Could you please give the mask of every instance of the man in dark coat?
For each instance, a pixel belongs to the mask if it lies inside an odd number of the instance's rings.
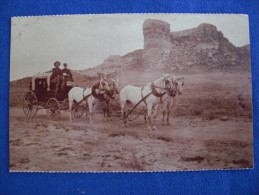
[[[62,74],[62,70],[59,68],[60,64],[59,60],[58,62],[57,60],[54,64],[55,68],[52,69],[52,73],[50,77],[51,82],[55,83],[56,88],[55,89],[55,95],[56,97],[57,93],[60,82]]]
[[[64,77],[66,81],[70,81],[73,82],[74,80],[72,76],[72,74],[70,70],[70,69],[67,68],[68,64],[67,66],[67,63],[65,63],[63,64],[64,68],[62,69],[62,73],[63,79]]]

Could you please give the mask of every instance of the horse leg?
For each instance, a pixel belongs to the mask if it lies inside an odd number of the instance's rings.
[[[89,114],[89,121],[91,125],[92,123],[92,112],[93,108],[92,110],[93,106],[93,102],[89,101],[88,100]]]
[[[151,123],[152,125],[151,121],[151,118],[152,114],[151,116],[152,112],[152,105],[148,105],[147,108],[147,128],[148,130],[152,130]]]
[[[85,104],[85,116],[87,120],[89,114],[89,112],[88,114],[89,110],[89,107],[87,101]]]
[[[144,120],[146,124],[147,122],[147,112],[145,112],[144,115]]]
[[[122,127],[125,127],[125,117],[124,119],[126,112],[125,114],[125,110],[126,102],[122,102],[121,105],[121,117],[122,123]]]
[[[128,115],[127,117],[128,113],[128,109],[129,111],[127,103],[128,102],[124,102],[122,105],[121,111],[122,113],[122,127],[129,127],[128,122]]]
[[[70,122],[72,122],[72,112],[73,112],[72,108],[73,104],[73,99],[72,101],[71,97],[69,97],[69,104],[70,118]]]
[[[176,99],[173,99],[173,103],[169,106],[167,114],[167,125],[171,125],[169,121],[170,119],[169,120],[170,114],[171,111],[173,117],[174,115],[174,113],[177,102]]]
[[[111,121],[112,121],[110,115],[110,100],[107,104],[107,108],[108,120]]]
[[[168,110],[167,113],[167,125],[170,125],[169,119],[170,115],[170,110]]]
[[[163,115],[162,122],[164,125],[164,120],[166,112],[164,111],[163,110]]]
[[[124,111],[126,113],[124,114],[128,116],[127,117],[126,116],[125,120],[126,127],[129,127],[129,123],[128,125],[129,121],[129,117],[128,117],[130,115],[128,115],[129,113],[129,105],[126,103]]]
[[[71,123],[73,121],[72,116],[72,112],[74,111],[70,110],[70,121]]]
[[[105,123],[106,121],[106,103],[104,103],[103,113],[104,121]]]
[[[155,105],[154,107],[153,105],[152,114],[153,120],[153,124],[152,128],[153,130],[157,130],[156,123],[155,124],[156,120],[156,114],[158,106],[159,105]]]

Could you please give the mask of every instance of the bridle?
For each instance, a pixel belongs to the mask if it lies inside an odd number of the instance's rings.
[[[153,81],[151,84],[151,88],[153,95],[155,95],[157,97],[161,97],[167,93],[165,92],[169,92],[170,88],[166,87],[162,87],[158,86],[155,85]],[[164,92],[160,92],[160,93],[156,91],[156,88],[160,89],[165,90]],[[162,82],[163,83],[165,83],[167,79],[168,78],[164,78]]]
[[[115,94],[118,94],[119,92],[118,88],[114,81],[111,81],[113,82],[107,85],[110,85],[109,89],[105,89],[105,94],[109,96],[107,97],[113,98],[111,99],[115,99]]]

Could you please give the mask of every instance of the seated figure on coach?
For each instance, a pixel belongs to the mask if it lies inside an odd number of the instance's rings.
[[[54,64],[55,68],[52,69],[52,72],[50,77],[50,81],[53,83],[55,83],[55,97],[57,94],[57,92],[61,81],[62,71],[59,67],[60,66],[60,62],[58,61],[57,60]]]
[[[73,82],[74,80],[71,72],[70,69],[66,68],[68,67],[67,63],[65,63],[63,64],[64,68],[60,71],[62,71],[62,77],[67,81]]]

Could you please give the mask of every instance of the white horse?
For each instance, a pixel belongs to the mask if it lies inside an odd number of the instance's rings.
[[[73,117],[72,119],[73,113],[72,115],[73,109],[73,104],[74,102],[78,103],[82,101],[83,99],[87,99],[85,100],[88,105],[89,109],[89,122],[92,123],[92,118],[93,104],[95,100],[94,94],[95,95],[97,95],[103,93],[107,90],[109,90],[108,80],[101,78],[100,82],[99,82],[95,84],[90,88],[86,88],[84,89],[80,87],[73,87],[68,93],[69,106],[70,114],[70,122],[72,122]]]
[[[183,94],[182,93],[184,84],[184,78],[182,77],[180,78],[174,78],[172,81],[173,85],[173,89],[172,91],[168,91],[163,97],[162,100],[163,104],[161,110],[163,114],[162,122],[164,125],[165,119],[165,115],[166,117],[166,124],[169,125],[170,125],[169,119],[170,115],[170,113],[171,111],[173,115],[175,110],[175,109],[177,105],[178,101],[177,102],[179,95]]]
[[[138,87],[130,85],[125,86],[119,93],[120,99],[121,108],[122,126],[128,126],[127,121],[128,123],[128,120],[126,116],[127,114],[127,102],[131,102],[134,105],[138,104],[142,99],[143,101],[137,106],[146,106],[147,110],[147,126],[148,130],[152,130],[152,129],[156,130],[155,121],[157,108],[160,101],[161,96],[168,90],[171,85],[170,86],[169,75],[167,74],[162,76],[150,84],[143,87]]]
[[[86,96],[90,96],[86,99],[84,103],[87,103],[89,108],[89,120],[91,124],[92,122],[92,117],[93,105],[95,98],[91,95],[92,91],[92,88],[88,88],[84,89],[80,87],[74,87],[69,91],[68,96],[69,103],[70,117],[70,122],[72,122],[73,118],[73,106],[74,102],[78,103],[82,101]]]

